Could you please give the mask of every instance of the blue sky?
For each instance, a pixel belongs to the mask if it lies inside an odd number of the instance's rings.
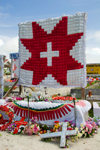
[[[73,14],[79,12],[86,12],[88,15],[87,19],[86,32],[86,57],[87,63],[100,63],[100,0],[0,0],[0,54],[5,54],[7,55],[7,57],[10,52],[17,52],[18,50],[18,23],[28,21],[43,19],[53,17],[58,17],[66,14],[67,15]]]

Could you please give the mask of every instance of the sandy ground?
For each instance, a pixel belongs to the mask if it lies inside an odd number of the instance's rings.
[[[2,136],[0,136],[0,150],[58,150],[62,148],[59,147],[59,143],[55,142],[45,142],[41,141],[40,137],[38,136],[32,136],[16,135],[12,135],[6,132],[0,132],[1,135],[2,133]],[[94,135],[96,136],[90,138],[80,139],[76,142],[74,143],[69,141],[69,143],[68,141],[70,147],[69,148],[65,148],[65,149],[72,150],[100,150],[100,128],[98,134]]]

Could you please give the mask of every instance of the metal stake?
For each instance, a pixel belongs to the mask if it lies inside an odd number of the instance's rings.
[[[76,126],[76,116],[77,118],[76,113],[76,108],[75,95],[77,94],[74,93],[72,94],[74,106],[74,110],[75,122],[75,128]]]
[[[74,110],[75,122],[75,128],[76,126],[76,105],[75,98],[73,98],[74,106]]]
[[[30,120],[29,116],[30,118],[29,113],[29,96],[27,96],[28,104],[28,127],[29,125],[29,118]]]

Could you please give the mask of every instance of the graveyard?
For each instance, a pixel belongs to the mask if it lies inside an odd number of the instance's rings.
[[[86,150],[95,149],[95,143],[99,148],[100,136],[100,112],[100,95],[99,89],[100,83],[100,77],[87,77],[86,66],[86,49],[85,44],[86,40],[85,35],[86,31],[87,13],[77,13],[73,15],[66,15],[54,18],[45,19],[21,23],[20,22],[18,26],[19,44],[19,49],[18,53],[10,53],[10,62],[8,66],[6,65],[9,69],[4,69],[4,56],[0,54],[0,139],[0,143],[2,150],[5,148],[5,150],[15,150],[19,149],[23,150],[32,149],[36,150],[41,148],[45,150],[46,149],[59,149],[63,148],[67,149],[80,150],[82,146]],[[94,91],[96,85],[98,86],[98,90]],[[92,112],[92,117],[91,114],[91,110]]]

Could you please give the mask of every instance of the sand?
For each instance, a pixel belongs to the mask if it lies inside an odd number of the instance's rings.
[[[40,137],[35,135],[31,136],[19,135],[12,135],[6,132],[0,132],[1,135],[2,133],[2,136],[0,136],[0,150],[59,150],[59,149],[61,150],[60,146],[59,148],[59,143],[55,142],[45,142],[41,141]],[[68,142],[70,147],[68,148],[63,148],[66,150],[66,149],[71,150],[100,150],[100,130],[99,128],[98,134],[97,134],[93,137],[90,138],[80,139],[78,141],[74,142],[69,142],[71,141]]]

